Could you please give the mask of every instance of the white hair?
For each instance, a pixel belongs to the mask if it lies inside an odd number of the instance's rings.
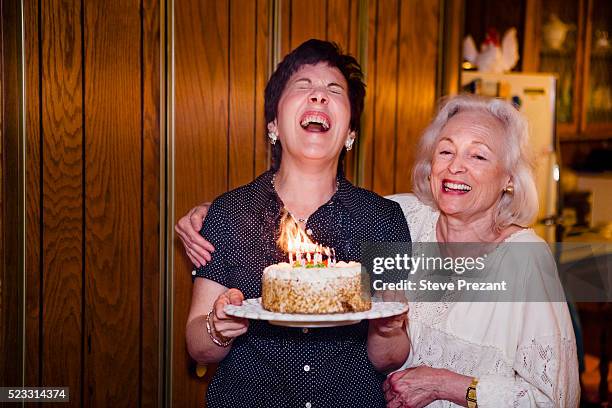
[[[501,157],[503,165],[511,178],[514,190],[513,194],[502,193],[496,207],[493,229],[498,232],[513,224],[525,227],[532,223],[538,211],[538,197],[533,172],[533,160],[528,150],[529,136],[527,121],[521,113],[511,104],[500,99],[465,94],[449,97],[442,101],[437,115],[425,131],[419,143],[413,173],[413,188],[416,195],[421,201],[437,209],[429,182],[434,151],[438,143],[441,132],[451,118],[461,112],[469,111],[491,116],[499,122],[504,130],[502,136],[503,141],[500,151],[505,154]]]

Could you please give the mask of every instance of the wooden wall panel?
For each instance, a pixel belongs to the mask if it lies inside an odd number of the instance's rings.
[[[83,215],[83,100],[82,96],[81,11],[80,2],[45,1],[40,3],[41,46],[42,84],[42,182],[43,226],[42,249],[43,286],[42,335],[42,384],[49,386],[70,386],[70,406],[82,406],[82,365],[83,327],[82,323]]]
[[[325,39],[327,31],[327,0],[292,0],[291,9],[291,18],[290,25],[291,29],[289,43],[292,50],[305,41],[311,38]]]
[[[256,134],[263,138],[262,129],[255,128],[255,93],[257,44],[256,29],[256,1],[245,2],[238,0],[230,0],[229,31],[230,29],[229,50],[229,110],[228,123],[229,137],[228,190],[249,183],[254,177],[253,170]]]
[[[367,9],[368,29],[367,35],[366,78],[368,90],[359,149],[358,179],[361,185],[383,195],[398,192],[407,192],[411,190],[410,175],[414,160],[414,151],[424,129],[432,117],[436,103],[437,78],[439,37],[440,1],[425,2],[409,0],[385,1],[369,0]]]
[[[175,2],[175,121],[174,125],[175,135],[175,212],[178,218],[195,204],[205,201],[210,201],[228,189],[228,138],[229,74],[228,70],[229,52],[229,1],[195,1]],[[178,406],[201,406],[205,394],[204,381],[195,380],[193,363],[186,351],[184,335],[187,315],[190,304],[192,286],[190,273],[192,266],[184,255],[180,244],[176,242],[176,254],[174,268],[174,284],[173,357],[172,402]]]
[[[157,406],[161,389],[160,357],[163,339],[160,335],[160,200],[161,46],[160,42],[161,4],[158,0],[90,2],[74,0],[24,2],[26,73],[26,262],[25,385],[70,386],[70,406]],[[9,67],[19,67],[14,60]]]
[[[22,277],[20,273],[23,230],[21,227],[23,220],[21,213],[21,165],[20,105],[22,101],[20,85],[21,52],[20,7],[14,2],[5,1],[0,3],[0,62],[2,66],[0,70],[0,88],[2,95],[0,102],[0,175],[0,254],[0,385],[11,385],[21,380],[22,376],[23,339],[22,330],[23,321],[22,316],[23,292]]]
[[[255,87],[255,108],[254,145],[255,149],[254,158],[254,174],[257,175],[267,170],[269,166],[269,159],[270,153],[266,127],[264,112],[264,91],[269,75],[272,71],[270,51],[271,34],[269,28],[270,16],[271,12],[268,0],[257,0],[256,21],[256,45],[257,51],[255,56],[256,64]]]
[[[376,58],[377,54],[377,44],[376,37],[378,22],[378,0],[368,0],[366,9],[359,11],[367,14],[367,38],[366,55],[361,57],[364,62],[363,67],[365,72],[366,94],[364,109],[364,113],[362,117],[362,129],[358,145],[359,161],[357,179],[360,185],[367,189],[373,189],[374,163],[374,158],[375,128],[374,111],[376,102],[377,70]]]
[[[135,1],[123,2],[110,0],[103,2],[84,2],[85,92],[85,219],[86,340],[87,348],[84,371],[85,391],[84,406],[139,406],[140,346],[142,198],[142,155],[141,34],[140,3]]]
[[[290,52],[292,48],[291,46],[292,42],[291,38],[292,30],[292,10],[293,0],[275,0],[278,10],[275,10],[275,14],[278,13],[278,15],[275,15],[275,20],[277,20],[278,26],[274,29],[279,31],[274,33],[274,36],[280,38],[280,51],[278,61],[274,61],[275,64],[272,70],[276,69],[276,64],[280,62],[284,56]],[[272,52],[276,52],[275,48]],[[276,37],[275,39],[275,43],[277,41]],[[273,45],[276,46],[276,43]]]
[[[359,60],[358,49],[358,33],[356,29],[359,23],[357,14],[358,8],[357,6],[358,0],[327,0],[327,15],[326,34],[325,38],[338,44],[345,52],[349,53]],[[356,144],[354,149],[346,153],[344,161],[345,174],[349,180],[355,181],[355,174],[357,161],[355,153],[357,150]],[[358,138],[355,143],[360,143]]]
[[[376,97],[373,114],[374,126],[373,165],[374,171],[372,187],[378,193],[384,195],[393,193],[394,179],[394,169],[396,153],[397,121],[397,104],[398,54],[398,37],[400,26],[398,19],[400,11],[400,0],[387,0],[378,4],[378,13],[376,39],[376,72],[375,91]]]
[[[161,55],[160,32],[160,2],[156,0],[142,0],[142,112],[142,201],[142,281],[140,351],[140,391],[142,407],[156,407],[163,383],[159,383],[161,377],[160,355],[163,351],[163,341],[160,337],[160,216],[161,206],[160,197],[161,111],[161,72],[160,61]]]
[[[436,102],[436,72],[438,51],[437,50],[438,39],[439,1],[431,1],[423,2],[402,0],[400,21],[412,24],[400,24],[399,54],[398,97],[397,112],[397,139],[394,170],[395,174],[395,183],[393,187],[393,192],[407,192],[411,190],[411,172],[415,157],[416,147],[423,131],[430,121],[434,113]]]
[[[159,215],[165,203],[160,201],[161,156],[163,68],[159,55],[168,44],[160,42],[165,3],[156,0],[89,2],[76,0],[26,1],[27,168],[27,359],[26,380],[29,384],[70,385],[72,406],[136,405],[155,406],[162,389],[159,360],[164,344],[159,336],[160,290]],[[368,88],[362,132],[357,142],[359,157],[349,154],[346,163],[349,179],[357,168],[357,182],[382,194],[409,189],[405,176],[412,164],[414,144],[432,112],[435,95],[438,13],[441,2],[361,0],[279,0],[279,32],[269,32],[274,3],[267,0],[187,1],[174,2],[174,104],[174,210],[177,218],[193,206],[249,181],[267,168],[269,148],[264,135],[263,92],[271,67],[274,39],[279,36],[282,55],[309,37],[333,39],[363,62]],[[190,265],[175,241],[172,350],[173,356],[172,400],[175,406],[201,406],[212,367],[205,379],[197,379],[185,349],[184,330],[191,294]]]
[[[323,38],[335,42],[341,46],[345,51],[349,51],[350,39],[350,27],[351,23],[356,24],[358,21],[350,21],[350,12],[351,0],[334,0],[326,2],[325,34]]]
[[[41,386],[41,356],[40,352],[41,340],[41,327],[40,323],[41,315],[41,274],[42,266],[41,239],[42,235],[41,220],[41,157],[40,76],[39,53],[40,49],[39,38],[39,5],[37,1],[24,2],[26,69],[26,153],[27,161],[26,166],[26,281],[26,312],[25,331],[27,335],[25,341],[25,386]]]

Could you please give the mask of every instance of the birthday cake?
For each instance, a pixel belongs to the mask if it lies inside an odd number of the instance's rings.
[[[266,310],[283,313],[319,314],[356,312],[370,310],[371,302],[367,275],[362,274],[361,264],[357,262],[329,262],[297,262],[291,263],[281,263],[269,266],[263,271],[262,284],[262,305]]]

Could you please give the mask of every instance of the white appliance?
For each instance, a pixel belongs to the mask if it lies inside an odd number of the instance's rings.
[[[559,212],[559,181],[558,146],[555,133],[555,114],[556,76],[549,74],[526,74],[518,73],[504,74],[482,73],[474,71],[464,71],[461,77],[461,81],[464,91],[503,98],[518,105],[519,109],[528,118],[532,150],[536,158],[535,177],[539,200],[539,211],[536,223],[533,227],[538,234],[548,242],[555,242],[557,221]]]

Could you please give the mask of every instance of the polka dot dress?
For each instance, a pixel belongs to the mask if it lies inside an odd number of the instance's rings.
[[[207,404],[208,408],[223,407],[386,407],[382,386],[385,376],[374,369],[367,356],[367,322],[341,327],[313,329],[289,328],[270,325],[266,322],[251,320],[247,333],[236,339],[229,354],[220,364],[207,392]],[[201,232],[216,248],[212,261],[196,270],[196,277],[211,279],[226,287],[240,289],[248,299],[261,296],[261,278],[264,267],[287,260],[287,256],[275,245],[283,205],[272,185],[273,172],[268,171],[249,184],[224,194],[215,200],[210,208]],[[309,217],[305,229],[314,241],[335,249],[338,261],[359,261],[361,242],[410,242],[407,224],[398,204],[365,190],[353,186],[345,178],[339,178],[338,190],[330,200]]]

